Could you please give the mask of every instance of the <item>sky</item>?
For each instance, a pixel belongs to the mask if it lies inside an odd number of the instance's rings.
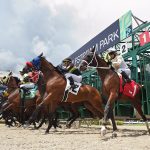
[[[81,47],[91,39],[106,28],[115,21],[128,11],[131,10],[134,15],[138,17],[144,21],[150,21],[150,15],[149,10],[150,0],[0,0],[0,70],[11,70],[17,72],[24,66],[26,61],[30,61],[31,60],[42,52],[43,52],[46,57],[49,61],[55,65],[58,65],[62,60],[70,55]]]

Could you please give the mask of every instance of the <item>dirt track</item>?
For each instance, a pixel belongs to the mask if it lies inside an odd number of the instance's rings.
[[[58,132],[54,132],[52,128],[49,134],[45,135],[44,133],[45,129],[45,127],[44,127],[39,130],[32,130],[31,128],[27,129],[12,127],[14,128],[9,128],[4,125],[5,124],[0,124],[0,150],[150,150],[150,136],[146,133],[145,132],[146,127],[144,126],[118,126],[119,130],[118,133],[118,137],[114,139],[110,138],[111,134],[111,130],[108,130],[108,134],[106,136],[102,138],[100,135],[100,130],[101,129],[92,127],[92,128],[69,129],[58,129]]]

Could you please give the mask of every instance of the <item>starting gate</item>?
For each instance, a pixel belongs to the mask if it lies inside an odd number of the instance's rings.
[[[149,115],[150,115],[150,36],[149,32],[150,28],[150,23],[145,22],[141,22],[143,23],[137,27],[132,31],[132,35],[123,41],[122,40],[119,44],[115,45],[116,50],[120,49],[120,45],[123,43],[127,43],[128,45],[128,52],[123,55],[124,59],[128,63],[132,73],[131,76],[132,79],[139,83],[143,86],[142,91],[142,103],[144,114]],[[136,114],[133,108],[130,103],[122,103],[117,101],[115,104],[115,115],[118,116],[122,116],[135,117]],[[91,70],[90,70],[83,73],[83,84],[91,84],[89,85],[96,87],[99,91],[101,88],[101,82],[97,73],[95,69]],[[81,114],[81,117],[86,117],[90,116],[90,114],[84,107],[80,107],[79,110]],[[61,117],[62,118],[68,117],[70,115],[68,111],[66,116],[66,111],[60,111]]]
[[[134,80],[139,83],[143,86],[142,91],[142,103],[144,114],[149,115],[150,115],[150,54],[150,44],[149,42],[145,44],[142,47],[140,44],[140,40],[139,38],[140,34],[148,31],[149,32],[150,27],[150,23],[144,23],[137,28],[133,30],[133,33],[131,37],[130,46],[132,42],[132,44],[127,53],[123,55],[124,59],[128,62],[132,73],[131,75],[133,80]],[[132,117],[132,118],[136,116],[136,114],[133,108],[129,102],[124,103],[117,101],[115,105],[115,115],[118,116],[125,116]],[[95,87],[99,90],[101,86],[101,83],[97,74],[95,70],[90,70],[90,71],[83,73],[83,82],[87,84],[89,84]],[[125,42],[127,41],[122,41],[122,43]]]

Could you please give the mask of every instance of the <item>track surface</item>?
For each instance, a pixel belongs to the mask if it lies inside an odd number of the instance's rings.
[[[84,127],[77,129],[60,129],[56,132],[52,129],[49,134],[46,135],[44,134],[46,126],[43,127],[39,130],[33,130],[30,128],[27,129],[14,127],[13,128],[9,128],[4,125],[5,124],[0,124],[0,150],[150,150],[150,137],[146,132],[145,134],[146,128],[145,126],[128,126],[130,125],[122,126],[118,126],[119,129],[117,138],[111,138],[111,130],[108,130],[108,132],[106,136],[101,138],[100,133],[100,128],[96,127],[89,127],[91,128]]]

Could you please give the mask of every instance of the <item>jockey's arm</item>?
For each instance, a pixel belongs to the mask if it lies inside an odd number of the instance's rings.
[[[68,72],[68,70],[61,64],[55,67],[59,70],[57,71],[59,71],[64,74]]]
[[[113,62],[112,60],[112,65],[117,71],[119,69],[123,60],[122,56],[118,56]]]

